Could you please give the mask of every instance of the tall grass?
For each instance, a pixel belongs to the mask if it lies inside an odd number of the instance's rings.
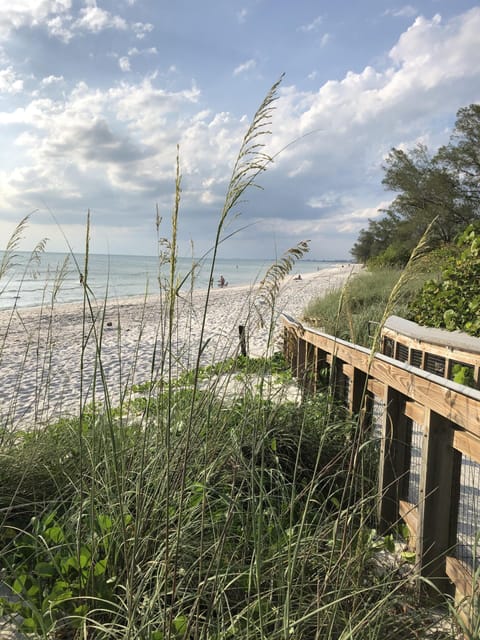
[[[388,306],[390,312],[404,317],[409,302],[415,295],[429,276],[425,273],[416,269],[409,269],[407,279],[403,278],[406,271],[392,268],[367,271],[352,276],[345,288],[331,291],[320,299],[312,300],[304,311],[304,319],[330,334],[368,347],[372,346],[372,325],[379,324]],[[399,281],[403,281],[396,301],[391,300],[391,292]]]
[[[177,162],[176,189],[169,239],[162,239],[159,261],[171,265],[166,281],[159,279],[157,336],[147,379],[133,386],[139,359],[135,353],[128,367],[122,357],[123,327],[119,315],[117,334],[120,367],[127,367],[118,390],[110,388],[105,347],[107,300],[94,300],[89,287],[88,258],[82,267],[84,294],[80,401],[75,415],[17,430],[1,425],[3,447],[0,456],[0,545],[1,579],[18,598],[2,600],[3,615],[19,615],[16,624],[25,632],[41,638],[149,639],[261,640],[419,638],[429,628],[428,612],[412,606],[414,591],[394,568],[379,575],[376,554],[390,542],[375,535],[375,484],[363,471],[375,453],[375,443],[360,439],[356,422],[331,403],[329,393],[303,398],[301,402],[275,400],[265,379],[287,375],[278,368],[280,358],[253,360],[235,357],[218,361],[206,370],[201,363],[208,343],[205,328],[210,292],[206,297],[200,340],[187,346],[191,365],[188,371],[176,348],[181,322],[187,325],[190,292],[176,271],[177,231],[181,185],[180,167]],[[260,143],[267,132],[276,95],[276,84],[258,111],[242,145],[219,220],[213,254],[223,239],[225,224],[244,193],[271,161]],[[293,248],[268,271],[258,294],[270,304],[266,317],[273,340],[276,296],[280,281],[308,247],[303,243]],[[241,392],[229,393],[228,381],[243,382]],[[142,345],[142,315],[136,344]],[[249,312],[256,318],[254,297]]]

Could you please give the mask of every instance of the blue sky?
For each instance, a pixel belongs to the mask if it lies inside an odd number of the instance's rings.
[[[458,108],[480,100],[480,5],[472,0],[423,0],[410,4],[388,0],[341,1],[275,0],[15,0],[0,9],[0,249],[21,217],[33,211],[22,249],[47,236],[49,251],[67,250],[63,232],[75,250],[83,249],[87,209],[91,211],[93,252],[156,255],[155,207],[163,218],[160,234],[167,237],[174,196],[176,152],[179,144],[182,181],[179,254],[199,255],[210,248],[233,164],[249,122],[271,85],[284,73],[265,150],[272,155],[287,146],[259,181],[262,189],[252,189],[228,223],[227,234],[238,230],[221,249],[225,257],[272,258],[302,240],[310,240],[312,259],[347,258],[359,230],[395,197],[381,186],[383,160],[391,147],[411,148],[420,141],[433,150],[448,140]]]

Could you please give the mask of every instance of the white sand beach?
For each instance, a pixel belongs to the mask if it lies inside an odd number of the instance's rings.
[[[0,311],[0,368],[1,372],[0,397],[0,419],[9,429],[31,424],[41,425],[53,417],[78,413],[80,403],[105,402],[104,387],[108,388],[111,402],[115,404],[134,384],[157,379],[162,373],[166,353],[171,353],[173,368],[179,372],[192,368],[201,350],[200,364],[209,364],[239,352],[238,326],[246,325],[249,356],[260,356],[281,348],[279,317],[282,312],[298,318],[310,300],[344,284],[349,277],[361,267],[347,264],[307,274],[297,281],[292,274],[283,280],[273,311],[267,297],[261,293],[260,287],[228,287],[211,289],[206,314],[204,314],[207,292],[188,293],[179,297],[170,350],[166,350],[164,302],[159,295],[119,300],[109,300],[104,311],[102,302],[96,304],[95,321],[87,314],[84,322],[83,304],[58,305],[53,308],[21,308]],[[202,320],[205,315],[204,330],[202,339]],[[268,329],[275,325],[274,334]]]

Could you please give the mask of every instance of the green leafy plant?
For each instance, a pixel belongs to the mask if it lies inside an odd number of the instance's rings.
[[[66,527],[62,517],[54,511],[41,518],[34,517],[26,530],[18,532],[7,526],[2,532],[2,543],[7,546],[3,556],[8,566],[8,572],[14,579],[9,587],[16,598],[0,598],[4,614],[18,615],[22,618],[21,629],[27,633],[46,634],[59,625],[64,625],[67,617],[69,626],[75,626],[101,600],[104,607],[114,600],[115,577],[109,571],[108,561],[113,539],[113,522],[109,516],[98,514],[95,525],[95,541],[77,546],[71,537],[72,531]]]
[[[458,254],[454,253],[446,262],[442,270],[440,278],[427,281],[409,306],[408,311],[408,317],[416,322],[425,326],[444,328],[451,331],[460,330],[475,336],[480,336],[480,226],[476,223],[467,227],[457,240]]]

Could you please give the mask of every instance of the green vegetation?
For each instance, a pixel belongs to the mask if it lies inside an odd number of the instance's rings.
[[[457,235],[463,231],[468,224],[480,218],[480,162],[478,152],[480,145],[480,105],[473,104],[459,110],[455,127],[448,145],[441,147],[432,157],[424,145],[420,144],[410,151],[392,149],[385,162],[383,183],[386,188],[398,194],[384,214],[383,218],[369,221],[368,227],[362,230],[351,252],[357,261],[364,264],[372,262],[379,266],[402,266],[406,264],[413,250],[429,225],[434,222],[429,237],[430,249],[451,244]]]
[[[258,395],[244,395],[226,404],[213,393],[195,394],[192,388],[157,397],[143,421],[126,425],[100,414],[90,418],[79,433],[78,421],[62,422],[43,431],[36,438],[24,437],[8,446],[9,467],[3,467],[1,550],[3,578],[21,599],[15,604],[4,603],[3,610],[23,616],[22,630],[46,637],[51,632],[99,638],[303,638],[307,637],[412,638],[425,624],[421,612],[408,609],[415,595],[395,572],[379,577],[375,575],[374,553],[392,546],[391,538],[382,540],[372,531],[375,487],[362,473],[375,446],[364,447],[361,458],[353,465],[355,423],[340,417],[324,395],[298,404],[288,402],[276,405]],[[37,471],[35,484],[13,461],[25,460]],[[193,424],[186,430],[193,402],[195,408]]]
[[[451,252],[450,256],[444,260],[442,271],[439,277],[428,281],[409,305],[407,317],[425,326],[444,328],[448,330],[460,330],[480,338],[480,226],[478,222],[475,226],[470,224],[457,240],[457,249]]]
[[[303,313],[304,319],[313,325],[318,327],[327,333],[368,347],[372,346],[372,338],[375,333],[376,325],[381,322],[387,308],[391,314],[405,316],[409,304],[423,284],[428,276],[421,270],[411,270],[410,277],[404,279],[403,284],[395,301],[391,300],[392,291],[398,282],[404,275],[404,271],[399,269],[387,268],[363,272],[351,278],[344,290],[333,290],[321,299],[312,300]]]
[[[21,432],[12,430],[7,422],[0,424],[0,579],[16,597],[0,597],[0,615],[15,617],[16,624],[33,638],[88,640],[313,640],[410,640],[427,636],[431,621],[429,609],[419,604],[416,590],[398,567],[379,570],[378,552],[393,550],[393,536],[380,538],[375,531],[376,494],[375,465],[378,444],[334,403],[329,388],[297,402],[275,401],[267,376],[282,384],[288,378],[281,356],[253,361],[241,358],[199,366],[206,339],[202,330],[193,368],[178,378],[175,357],[176,308],[182,286],[176,271],[176,234],[180,195],[180,175],[178,165],[171,240],[162,242],[161,260],[171,265],[166,283],[161,283],[159,344],[150,380],[125,388],[117,405],[112,402],[103,366],[103,334],[105,314],[95,312],[88,284],[88,229],[84,284],[84,332],[95,342],[96,374],[104,395],[101,405],[96,396],[81,404],[77,416],[46,425],[36,424]],[[271,160],[262,153],[259,136],[265,134],[275,95],[275,86],[260,108],[244,140],[220,218],[213,252],[222,240],[225,223],[246,190]],[[268,271],[262,295],[271,304],[272,333],[275,299],[280,281],[307,248],[302,242]],[[224,378],[243,380],[243,388],[233,395],[225,391]],[[363,304],[350,287],[351,314]],[[435,639],[452,637],[449,633],[435,632]],[[338,304],[336,318],[344,316]],[[372,288],[369,280],[362,295]]]

